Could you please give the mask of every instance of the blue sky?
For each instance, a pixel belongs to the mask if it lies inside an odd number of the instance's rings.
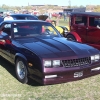
[[[0,0],[0,5],[5,4],[11,6],[27,6],[29,2],[30,5],[41,5],[48,4],[55,5],[64,6],[68,6],[69,4],[69,0],[4,0]],[[94,5],[100,5],[100,0],[70,0],[71,1],[71,5],[73,6],[78,5],[76,6],[84,5],[82,6],[91,5],[89,4]]]

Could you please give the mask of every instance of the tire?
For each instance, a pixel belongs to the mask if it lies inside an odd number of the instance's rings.
[[[76,41],[76,39],[73,35],[69,35],[65,37],[68,39],[66,40],[75,41]]]
[[[18,58],[16,61],[16,64],[15,69],[17,78],[20,82],[24,84],[28,83],[27,72],[27,66],[25,62],[22,58]]]
[[[66,32],[67,34],[68,30],[65,26],[58,26],[60,27],[64,30],[63,31],[61,34],[65,37],[66,37]]]

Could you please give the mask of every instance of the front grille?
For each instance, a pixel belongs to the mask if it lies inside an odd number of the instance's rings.
[[[64,67],[78,67],[81,66],[79,67],[91,64],[91,58],[90,57],[86,57],[84,58],[74,59],[66,60],[62,60],[62,63]]]

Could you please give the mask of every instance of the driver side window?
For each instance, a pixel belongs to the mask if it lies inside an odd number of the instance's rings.
[[[87,25],[87,17],[85,16],[76,16],[75,19],[75,24],[80,25]]]
[[[5,24],[3,28],[2,27],[2,31],[6,33],[10,36],[11,36],[11,24]]]
[[[98,17],[89,17],[89,26],[95,27],[99,29],[100,29],[100,18]]]

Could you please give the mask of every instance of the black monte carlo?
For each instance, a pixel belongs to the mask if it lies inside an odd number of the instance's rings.
[[[81,79],[95,75],[100,73],[100,51],[90,46],[76,42],[72,41],[69,41],[60,34],[54,26],[50,23],[44,21],[36,20],[13,20],[11,21],[3,21],[0,25],[0,56],[1,56],[7,60],[15,66],[15,72],[18,80],[22,83],[28,83],[28,79],[30,78],[44,85],[51,84],[58,84],[70,81],[73,81]]]

